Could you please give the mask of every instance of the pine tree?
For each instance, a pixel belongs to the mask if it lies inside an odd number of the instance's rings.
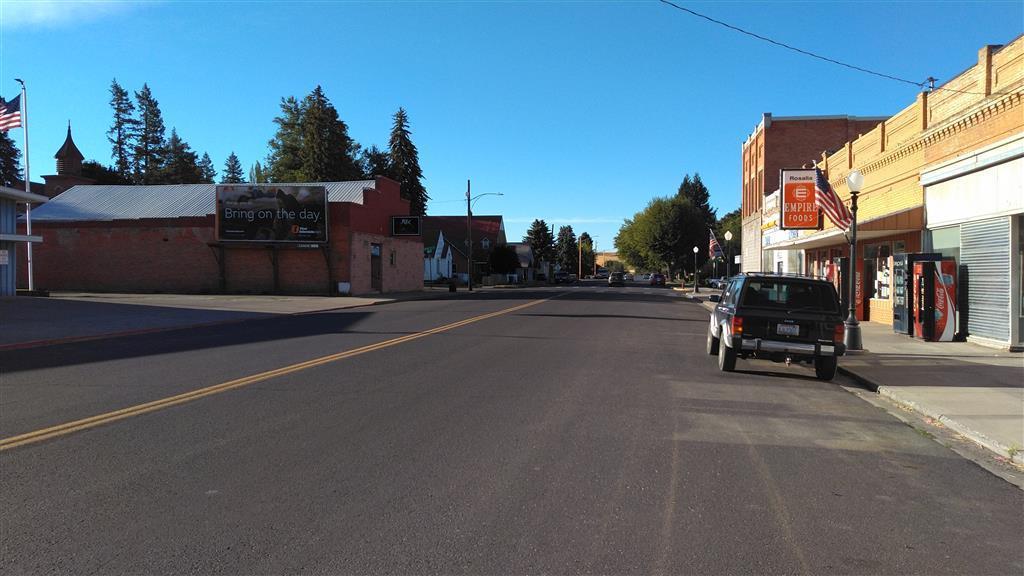
[[[187,143],[178,136],[176,130],[172,128],[171,136],[167,141],[163,156],[165,161],[158,181],[151,183],[170,184],[189,184],[201,182],[202,174],[197,162],[197,156]]]
[[[258,161],[250,168],[249,179],[249,183],[258,184],[262,184],[270,182],[270,173],[264,169]]]
[[[412,143],[407,115],[403,108],[399,108],[394,117],[394,121],[389,144],[389,152],[391,160],[391,177],[400,183],[402,196],[410,201],[410,214],[415,215],[425,215],[429,197],[422,183],[422,171],[419,165],[417,147]]]
[[[216,172],[211,159],[205,151],[198,164],[200,175],[199,183],[214,183],[216,178]]]
[[[536,219],[532,224],[523,240],[530,245],[534,258],[534,262],[539,264],[542,260],[550,264],[554,258],[554,239],[548,226],[544,220]]]
[[[560,227],[556,244],[556,260],[562,271],[570,273],[575,273],[578,268],[578,247],[577,240],[572,227],[568,225]]]
[[[110,102],[113,113],[113,123],[107,132],[108,140],[112,146],[112,156],[115,170],[123,181],[129,182],[133,174],[134,137],[137,133],[138,120],[134,116],[135,107],[131,101],[128,91],[121,87],[115,77],[110,88],[111,98]]]
[[[12,187],[22,180],[22,175],[20,167],[20,159],[21,153],[14,141],[10,137],[7,132],[0,132],[0,185]]]
[[[131,184],[131,181],[123,177],[112,167],[105,166],[94,160],[83,161],[81,176],[91,179],[98,185],[126,185]]]
[[[224,172],[224,177],[221,182],[227,184],[240,183],[244,181],[244,173],[240,161],[232,150],[225,163]]]
[[[352,153],[358,151],[358,145],[349,137],[347,125],[339,118],[337,111],[327,98],[321,87],[317,86],[303,101],[302,106],[300,157],[302,161],[302,173],[305,181],[316,182],[344,181],[358,179],[363,174]]]
[[[709,205],[710,195],[708,190],[700,178],[699,173],[696,172],[692,180],[688,174],[684,176],[683,180],[679,187],[677,195],[689,199],[693,208],[700,214],[706,228],[712,228],[716,221],[716,210]]]
[[[305,180],[302,170],[303,163],[301,155],[302,143],[302,124],[303,110],[299,102],[294,97],[282,98],[280,105],[281,115],[273,119],[278,126],[274,138],[269,141],[270,151],[266,164],[266,174],[273,182],[301,182]],[[258,161],[254,169],[259,166]],[[250,179],[251,183],[257,181]]]
[[[133,166],[134,170],[134,181],[139,184],[152,184],[161,181],[164,161],[164,153],[167,147],[165,140],[165,129],[158,102],[153,96],[147,84],[144,84],[141,92],[135,92],[137,108],[139,112],[138,122],[132,133],[134,148]]]
[[[369,148],[363,150],[360,158],[363,174],[363,178],[371,179],[377,176],[384,176],[391,177],[391,159],[388,151],[380,150],[374,145]]]
[[[595,270],[596,255],[594,251],[594,244],[592,238],[588,232],[584,232],[579,235],[578,241],[580,248],[580,253],[582,257],[582,269],[584,275],[593,274]]]

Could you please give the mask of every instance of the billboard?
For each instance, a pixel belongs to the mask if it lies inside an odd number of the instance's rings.
[[[216,220],[217,240],[224,241],[299,243],[327,243],[327,195],[324,187],[311,185],[232,184],[216,186],[217,204]]]
[[[420,236],[420,218],[417,216],[393,216],[391,219],[393,236]]]
[[[780,188],[781,192],[779,216],[779,228],[783,230],[822,229],[822,219],[820,211],[816,203],[815,170],[795,169],[781,169]]]

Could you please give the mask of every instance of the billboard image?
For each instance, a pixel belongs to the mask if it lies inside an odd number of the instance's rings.
[[[783,169],[781,172],[780,185],[781,190],[779,228],[783,230],[820,229],[822,225],[820,211],[816,203],[815,171],[802,169],[798,170]]]
[[[229,185],[218,185],[216,189],[217,201],[216,223],[217,239],[221,241],[286,242],[318,243],[327,242],[327,195],[324,187],[307,185],[233,184]]]

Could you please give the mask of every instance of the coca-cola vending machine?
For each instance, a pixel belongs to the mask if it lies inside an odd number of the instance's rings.
[[[957,330],[957,297],[956,293],[957,265],[953,259],[946,259],[939,261],[919,261],[913,263],[914,323],[914,336],[929,341],[953,341]]]

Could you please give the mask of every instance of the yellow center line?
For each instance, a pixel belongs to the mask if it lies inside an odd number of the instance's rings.
[[[549,298],[537,300],[502,310],[473,317],[411,334],[263,372],[169,397],[49,427],[0,440],[0,451],[38,442],[184,403],[274,378],[386,348],[444,332],[470,324],[521,310],[545,302],[562,295],[558,294]]]

